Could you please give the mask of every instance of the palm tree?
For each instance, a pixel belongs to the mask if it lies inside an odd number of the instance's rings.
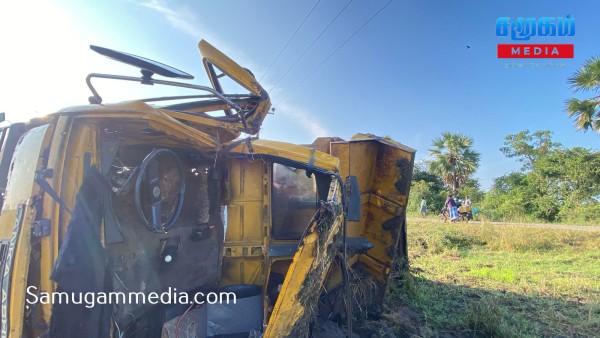
[[[472,149],[474,141],[471,137],[461,134],[454,134],[449,132],[445,132],[439,137],[433,140],[432,147],[429,151],[433,159],[430,164],[431,171],[442,178],[445,183],[451,186],[453,191],[457,191],[462,184],[466,182],[479,166],[480,154]]]
[[[586,132],[589,128],[600,134],[600,111],[598,108],[600,104],[600,95],[593,98],[582,100],[574,98],[567,100],[566,105],[567,116],[575,119],[575,125],[577,129]],[[600,91],[600,56],[586,61],[582,67],[572,76],[567,80],[575,92],[582,91]]]

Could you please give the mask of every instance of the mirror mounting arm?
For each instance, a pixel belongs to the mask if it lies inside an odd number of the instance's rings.
[[[89,99],[90,104],[102,104],[102,98],[91,83],[92,78],[98,78],[118,80],[138,82],[150,85],[158,84],[162,85],[180,87],[198,90],[208,92],[217,97],[226,103],[232,108],[236,110],[239,114],[243,114],[242,108],[223,94],[210,87],[178,82],[159,80],[151,78],[151,75],[145,74],[141,77],[135,77],[116,75],[95,73],[91,73],[86,78],[86,82],[93,95]]]

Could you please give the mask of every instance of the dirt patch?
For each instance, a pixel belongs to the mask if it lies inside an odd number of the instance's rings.
[[[369,320],[363,321],[355,319],[353,326],[352,338],[401,338],[428,337],[433,335],[426,326],[425,318],[419,311],[404,305],[400,305],[387,312],[378,320]],[[311,337],[316,338],[343,338],[347,337],[347,332],[345,327],[333,321],[324,319],[319,317],[312,328]],[[450,334],[443,337],[455,337]]]
[[[318,319],[316,322],[312,331],[312,338],[347,338],[347,333],[345,328],[341,328],[338,324],[332,321],[328,320]],[[352,338],[362,338],[358,333],[353,332]]]
[[[394,323],[396,327],[395,331],[398,337],[413,337],[426,336],[425,320],[422,314],[416,310],[406,306],[402,305],[392,309],[387,313],[384,316],[388,321]]]

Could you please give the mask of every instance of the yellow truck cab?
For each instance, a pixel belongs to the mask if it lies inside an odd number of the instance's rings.
[[[324,136],[307,146],[261,139],[256,137],[271,106],[269,96],[252,74],[203,40],[198,45],[212,86],[206,87],[184,82],[194,77],[179,70],[148,59],[95,46],[93,51],[141,69],[141,77],[90,73],[86,82],[92,93],[89,105],[73,107],[23,123],[8,124],[0,129],[0,187],[3,201],[0,216],[0,249],[1,337],[309,337],[312,324],[320,318],[337,320],[340,326],[351,328],[353,306],[380,311],[393,263],[404,264],[407,258],[405,218],[415,151],[393,140],[360,133],[348,141]],[[196,90],[199,94],[151,98],[112,104],[105,103],[92,82],[98,78]],[[227,94],[222,88],[224,77],[240,85],[245,94]]]

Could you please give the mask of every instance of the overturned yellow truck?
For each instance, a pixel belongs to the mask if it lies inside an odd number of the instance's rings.
[[[360,133],[348,141],[333,137],[320,137],[311,145],[298,145],[255,138],[271,106],[269,96],[249,70],[243,68],[203,40],[198,44],[212,87],[191,84],[182,80],[194,78],[185,72],[145,58],[92,45],[93,51],[141,69],[141,77],[91,73],[86,80],[91,92],[90,105],[73,107],[24,123],[2,124],[0,139],[0,188],[3,192],[0,219],[1,318],[1,337],[307,337],[317,320],[334,320],[348,333],[352,331],[352,311],[380,312],[392,266],[406,264],[407,254],[405,215],[415,150],[388,139]],[[156,97],[113,104],[104,103],[93,82],[100,79],[192,90],[192,95]],[[225,78],[238,84],[245,93],[231,94],[224,92],[222,82]]]

